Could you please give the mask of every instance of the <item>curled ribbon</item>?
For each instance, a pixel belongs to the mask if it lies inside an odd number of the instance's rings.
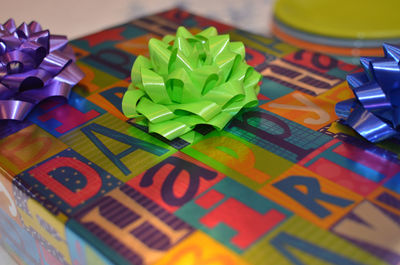
[[[17,28],[13,19],[9,19],[6,23],[0,25],[0,120],[8,119],[17,120],[23,120],[36,104],[49,97],[58,96],[68,97],[72,87],[82,79],[84,75],[74,62],[75,58],[73,51],[68,45],[68,41],[66,36],[56,35],[51,35],[48,30],[42,30],[41,25],[33,20],[29,25],[23,23]]]
[[[361,57],[360,62],[365,71],[358,73],[347,75],[347,81],[357,98],[343,101],[336,104],[336,113],[340,118],[344,119],[344,123],[351,127],[366,139],[372,142],[376,142],[393,137],[398,138],[400,135],[399,127],[400,123],[400,69],[399,65],[400,57],[400,46],[384,44],[383,48],[385,55],[384,57]]]
[[[230,42],[229,35],[218,35],[215,28],[211,27],[193,36],[185,27],[179,27],[175,36],[167,35],[162,40],[152,39],[149,42],[150,59],[142,56],[138,56],[132,68],[131,76],[132,81],[123,97],[122,108],[125,115],[129,118],[136,118],[137,122],[147,126],[150,132],[156,133],[170,140],[183,136],[190,138],[194,135],[193,128],[199,124],[209,124],[220,131],[242,108],[257,106],[258,102],[257,97],[261,75],[245,62],[245,49],[242,42]]]

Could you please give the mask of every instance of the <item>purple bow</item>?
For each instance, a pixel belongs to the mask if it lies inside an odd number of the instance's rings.
[[[29,24],[23,23],[17,28],[13,19],[9,19],[7,22],[0,26],[0,120],[8,119],[17,120],[23,120],[36,104],[49,97],[56,96],[62,96],[68,98],[71,88],[83,78],[84,74],[75,63],[75,57],[72,49],[68,44],[67,36],[55,35],[51,35],[48,30],[43,30],[40,24],[34,21]]]

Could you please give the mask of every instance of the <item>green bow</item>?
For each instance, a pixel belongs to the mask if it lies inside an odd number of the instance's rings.
[[[180,137],[187,139],[194,138],[193,128],[199,124],[208,124],[219,130],[223,129],[228,122],[243,108],[257,106],[258,102],[257,97],[261,75],[245,62],[245,49],[242,42],[230,42],[229,35],[218,35],[215,28],[211,27],[193,36],[185,27],[179,27],[175,36],[167,35],[161,41],[153,38],[149,42],[150,59],[142,56],[138,56],[132,68],[131,76],[132,81],[122,99],[122,109],[127,118],[136,118],[138,123],[148,126],[149,132],[158,134],[170,140]]]

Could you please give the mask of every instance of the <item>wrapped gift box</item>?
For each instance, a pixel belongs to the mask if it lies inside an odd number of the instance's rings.
[[[42,103],[22,122],[0,121],[0,240],[4,248],[21,264],[65,265],[106,264],[225,264],[397,264],[400,260],[400,185],[399,142],[392,140],[376,145],[362,140],[352,131],[338,122],[334,110],[335,103],[353,96],[345,81],[346,74],[360,70],[359,66],[349,64],[329,56],[296,48],[276,39],[259,36],[177,9],[146,17],[71,41],[78,58],[78,64],[87,76],[73,89],[69,101],[53,98]],[[220,34],[228,33],[233,41],[242,41],[246,46],[246,61],[263,74],[258,107],[242,112],[221,132],[203,128],[196,128],[197,136],[192,144],[181,139],[167,141],[147,133],[146,129],[125,118],[121,111],[121,99],[130,81],[130,70],[136,55],[148,55],[147,42],[151,37],[160,38],[167,34],[174,34],[179,25],[184,25],[195,33],[208,26],[215,26]]]

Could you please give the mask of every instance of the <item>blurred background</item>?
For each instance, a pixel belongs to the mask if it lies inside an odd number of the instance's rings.
[[[269,24],[271,21],[272,8],[274,0],[217,0],[167,0],[112,0],[108,1],[96,0],[69,0],[65,1],[55,0],[27,0],[9,1],[3,0],[6,4],[3,3],[0,9],[0,23],[4,23],[10,16],[16,20],[17,25],[24,21],[29,22],[36,19],[44,28],[50,29],[52,34],[59,34],[66,35],[71,39],[79,37],[118,24],[143,16],[169,9],[177,6],[185,9],[193,13],[215,19],[219,21],[234,25],[239,28],[265,35],[269,33]]]

